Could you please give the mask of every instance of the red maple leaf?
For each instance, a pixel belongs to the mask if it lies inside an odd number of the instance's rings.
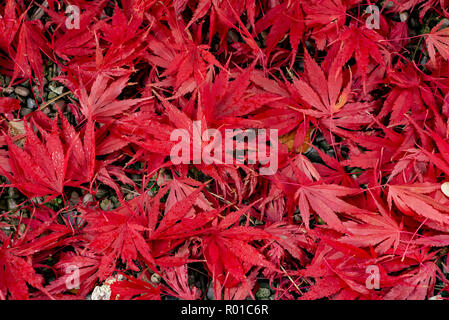
[[[16,254],[14,248],[9,248],[10,242],[9,239],[3,242],[0,252],[0,299],[5,300],[8,296],[15,300],[28,300],[30,293],[27,284],[28,284],[35,288],[43,290],[43,284],[44,280],[42,276],[36,273],[30,259],[29,261],[17,255]]]

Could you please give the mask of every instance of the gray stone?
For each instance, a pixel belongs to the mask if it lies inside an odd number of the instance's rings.
[[[214,292],[213,287],[214,286],[210,285],[207,291],[207,294],[206,295],[208,300],[215,300]]]
[[[35,103],[34,99],[30,98],[27,98],[26,103],[27,101],[27,108],[30,109],[36,109],[37,105],[36,107],[36,101]]]

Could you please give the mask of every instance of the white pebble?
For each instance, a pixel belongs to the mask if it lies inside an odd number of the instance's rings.
[[[444,182],[441,186],[441,190],[445,196],[449,197],[449,182]]]

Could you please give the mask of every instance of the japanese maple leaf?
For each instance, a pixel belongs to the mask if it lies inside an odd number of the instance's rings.
[[[206,261],[207,267],[214,280],[214,291],[217,293],[221,292],[221,286],[228,287],[234,287],[246,281],[245,275],[252,267],[256,266],[276,269],[274,265],[265,258],[250,242],[257,240],[263,240],[276,239],[276,237],[265,231],[251,227],[238,226],[234,226],[240,218],[250,207],[247,207],[229,214],[215,227],[211,228],[207,236],[203,236],[203,253]]]
[[[20,101],[14,98],[5,97],[1,97],[3,98],[0,98],[0,113],[6,113],[20,109]]]
[[[381,51],[382,47],[381,44],[385,43],[385,39],[375,31],[364,26],[359,27],[352,25],[338,37],[341,42],[339,46],[340,48],[336,58],[336,62],[337,66],[343,66],[353,55],[357,63],[357,73],[362,79],[363,84],[365,87],[368,71],[368,66],[370,59],[374,62],[381,66],[386,66],[385,59]]]
[[[403,0],[395,3],[396,4],[387,10],[389,11],[397,13],[403,12],[414,9],[419,6],[419,9],[418,9],[420,21],[421,21],[429,10],[437,10],[438,4],[440,7],[439,9],[443,11],[443,15],[447,17],[447,0]]]
[[[436,275],[439,270],[435,263],[429,261],[419,265],[419,267],[409,271],[404,275],[404,279],[398,284],[386,293],[383,299],[388,300],[424,300],[427,296],[432,294],[436,279]]]
[[[400,174],[404,174],[406,176],[413,176],[416,174],[422,178],[422,171],[425,171],[425,166],[429,163],[429,158],[421,150],[413,149],[409,149],[405,151],[406,155],[399,159],[393,170],[391,172],[389,179],[390,180]]]
[[[29,299],[29,290],[27,284],[38,289],[44,290],[43,287],[44,278],[36,273],[30,260],[28,261],[16,254],[13,248],[10,247],[10,238],[3,243],[3,244],[0,250],[0,298],[3,300],[9,297],[14,300],[25,300]]]
[[[210,127],[218,128],[222,126],[227,126],[240,128],[243,127],[261,127],[261,119],[253,120],[251,114],[259,111],[274,102],[281,99],[279,95],[274,93],[258,90],[252,87],[251,82],[251,77],[254,71],[254,65],[251,66],[239,72],[232,74],[226,71],[222,71],[217,75],[213,81],[209,78],[205,81],[203,86],[199,90],[201,94],[201,103],[205,118]]]
[[[76,3],[72,1],[71,5],[75,5],[80,8],[79,17],[79,28],[67,28],[66,22],[68,18],[66,13],[64,11],[58,10],[50,3],[48,7],[44,6],[41,7],[50,18],[50,23],[57,25],[56,29],[53,36],[54,41],[51,42],[51,47],[55,54],[65,60],[70,60],[72,57],[79,62],[78,67],[83,66],[81,59],[76,59],[80,57],[87,56],[92,57],[95,53],[95,40],[94,31],[96,31],[101,24],[95,25],[95,16],[102,12],[108,0],[99,0],[93,4],[85,2],[78,2]]]
[[[399,185],[390,185],[387,199],[390,209],[393,202],[400,211],[407,215],[418,217],[422,220],[425,218],[438,223],[442,225],[449,225],[449,209],[446,205],[442,204],[429,195],[427,195],[440,189],[440,184],[428,183],[414,183]]]
[[[15,64],[14,71],[11,82],[13,82],[17,77],[26,78],[31,78],[33,73],[37,78],[41,95],[43,94],[43,60],[41,55],[41,51],[50,56],[50,54],[47,41],[43,35],[43,27],[41,21],[37,20],[31,21],[23,21],[19,34],[19,41],[14,59]]]
[[[90,79],[94,79],[100,74],[107,75],[113,77],[120,77],[128,75],[135,61],[143,56],[147,46],[147,38],[150,28],[141,29],[143,19],[134,17],[130,19],[116,6],[112,18],[106,22],[106,20],[92,25],[95,15],[102,11],[100,2],[93,12],[84,11],[80,16],[80,29],[74,29],[64,30],[61,36],[56,37],[55,45],[55,52],[66,60],[70,60],[69,64],[65,65],[62,71],[68,73],[79,73],[83,79],[83,83],[89,83]]]
[[[167,256],[167,254],[179,245],[184,243],[193,237],[207,234],[211,223],[224,210],[221,207],[213,210],[203,211],[198,211],[196,204],[201,199],[203,186],[197,188],[185,198],[173,204],[170,209],[165,212],[162,218],[160,216],[160,200],[167,192],[167,186],[164,186],[152,200],[150,208],[144,209],[148,217],[149,235],[150,245],[153,251],[154,257],[163,257],[157,260],[159,264],[165,260],[171,260],[171,263],[166,264],[167,267],[173,267],[177,262],[186,261],[187,257],[183,256]]]
[[[201,186],[202,184],[192,179],[186,178],[182,179],[178,179],[174,178],[166,183],[170,190],[167,199],[165,209],[165,213],[169,211],[173,206],[176,202],[182,201],[186,199],[188,195],[195,191],[197,187]],[[211,205],[201,193],[195,203],[197,206],[206,211],[212,209]]]
[[[247,20],[254,29],[254,25],[256,12],[256,0],[245,0],[241,1],[237,0],[211,0],[200,0],[195,10],[191,19],[187,25],[186,29],[199,19],[204,18],[209,11],[210,13],[211,21],[209,27],[209,44],[211,43],[216,33],[217,33],[220,40],[220,44],[226,51],[227,43],[227,37],[229,29],[231,28],[236,30],[251,49],[255,50],[259,49],[255,41],[240,18],[246,9]]]
[[[156,22],[154,27],[155,35],[149,37],[148,48],[150,53],[145,57],[152,65],[163,68],[164,72],[160,75],[161,81],[149,81],[148,85],[148,89],[171,86],[174,90],[174,97],[178,97],[190,92],[199,87],[206,77],[207,71],[215,66],[221,68],[223,68],[216,58],[210,51],[210,47],[202,43],[196,36],[192,40],[192,36],[186,32],[185,27],[180,20],[176,20],[170,15],[168,15],[168,22],[171,29],[168,29],[162,24]]]
[[[380,214],[361,214],[357,215],[357,218],[364,222],[360,224],[353,221],[348,221],[343,223],[347,230],[347,235],[340,239],[341,242],[353,245],[353,246],[362,247],[376,246],[376,253],[383,254],[391,248],[396,250],[400,243],[401,239],[401,234],[403,229],[403,225],[396,222],[391,215],[382,205],[379,200],[374,198]]]
[[[250,118],[261,123],[257,127],[276,129],[279,129],[279,136],[289,133],[297,127],[298,123],[298,118],[297,111],[293,110],[290,106],[287,99],[291,96],[286,87],[285,83],[277,79],[269,79],[261,70],[253,70],[250,75],[250,79],[255,85],[248,93],[252,91],[260,96],[260,100],[255,96],[256,99],[262,102],[269,101],[269,107],[258,110],[255,115]],[[307,128],[301,128],[301,132],[307,132]],[[264,96],[271,99],[265,101]]]
[[[345,232],[346,228],[338,216],[338,213],[342,214],[345,213],[351,215],[365,211],[341,199],[341,197],[353,195],[359,192],[360,190],[333,184],[314,184],[316,185],[301,186],[296,192],[295,197],[298,202],[298,206],[304,223],[307,229],[309,228],[310,220],[310,211],[312,210],[324,220],[330,228],[331,228],[341,232]]]
[[[360,189],[333,184],[325,183],[321,178],[314,166],[310,161],[301,161],[295,160],[290,162],[290,165],[282,169],[274,179],[287,197],[287,205],[289,208],[289,213],[291,218],[296,205],[297,205],[306,228],[310,229],[310,214],[311,210],[321,217],[327,223],[329,227],[344,233],[345,229],[338,215],[339,214],[347,214],[352,215],[356,213],[370,212],[359,208],[341,199],[343,197],[357,194]],[[297,158],[302,159],[299,155]]]
[[[427,128],[423,129],[417,128],[417,130],[429,136],[435,143],[437,147],[439,152],[430,152],[422,147],[421,151],[428,157],[429,161],[435,165],[439,169],[447,175],[449,175],[449,143],[444,139],[436,132]]]
[[[253,293],[254,289],[257,285],[257,281],[259,273],[257,269],[254,270],[247,275],[245,285],[234,287],[222,287],[223,295],[223,300],[244,300],[248,298],[253,299],[255,298]],[[221,297],[222,295],[214,291],[214,297]]]
[[[393,88],[388,94],[383,107],[377,117],[383,118],[390,114],[390,122],[389,127],[406,124],[408,122],[403,115],[410,111],[417,117],[427,115],[430,109],[438,121],[439,113],[436,101],[436,95],[431,87],[426,80],[432,79],[423,73],[414,65],[410,63],[407,64],[399,63],[387,71],[390,79],[390,83]]]
[[[99,269],[101,260],[101,256],[93,253],[92,251],[88,250],[76,253],[72,252],[64,252],[54,267],[56,271],[56,279],[50,282],[45,288],[50,293],[56,295],[67,291],[67,284],[72,282],[74,273],[75,272],[79,273],[79,283],[80,287],[77,292],[78,296],[83,297],[92,291],[99,278]],[[106,276],[112,275],[111,273]]]
[[[53,128],[49,134],[42,129],[43,140],[39,139],[30,126],[26,124],[26,140],[24,150],[15,145],[10,137],[6,137],[9,151],[9,159],[11,172],[1,169],[14,186],[28,196],[32,197],[50,195],[55,196],[62,193],[64,186],[76,186],[89,181],[88,172],[86,165],[88,161],[84,160],[85,150],[77,136],[67,127],[65,138],[68,144],[65,144],[61,138],[61,134],[60,130],[57,126],[57,118],[52,123]],[[81,163],[75,162],[81,158],[83,159]],[[75,161],[69,164],[69,159]]]
[[[240,175],[236,167],[228,164],[223,163],[224,161],[222,154],[214,154],[212,157],[214,162],[210,165],[206,164],[200,159],[202,150],[210,143],[201,139],[201,145],[200,145],[192,140],[195,135],[202,137],[208,128],[208,124],[206,120],[206,116],[199,110],[197,115],[198,119],[196,123],[185,113],[176,108],[175,106],[169,103],[163,103],[168,117],[171,123],[177,128],[186,130],[190,135],[190,141],[181,141],[181,143],[187,143],[190,151],[190,146],[192,146],[192,158],[193,163],[200,163],[195,165],[199,167],[205,173],[218,181],[222,189],[226,190],[225,186],[231,187],[229,184],[228,176],[230,176],[235,184],[236,194],[240,203],[242,199],[242,183]],[[220,143],[225,143],[222,139]],[[215,136],[212,136],[215,142]],[[245,167],[242,163],[241,167]],[[237,118],[231,117],[235,120]]]
[[[267,57],[271,53],[281,39],[282,39],[287,35],[289,35],[290,44],[292,49],[291,54],[291,62],[290,66],[292,66],[295,60],[298,47],[304,28],[304,19],[300,1],[286,1],[272,8],[260,19],[256,22],[256,32],[259,33],[267,28],[271,27],[270,31],[266,39],[266,51]]]
[[[68,160],[66,174],[69,180],[77,180],[92,181],[96,170],[95,163],[95,157],[96,153],[95,146],[95,127],[93,121],[87,121],[84,131],[84,135],[82,139],[80,137],[73,126],[69,123],[65,117],[60,113],[59,117],[61,120],[61,131],[62,141],[67,148]]]
[[[161,267],[161,273],[160,273],[167,285],[162,287],[163,291],[172,296],[177,297],[183,300],[196,300],[200,298],[201,294],[200,290],[195,286],[189,283],[188,265],[184,264],[179,266],[169,267]],[[190,249],[191,242],[187,242],[177,250],[175,256],[180,257],[186,258],[191,255],[193,250]]]
[[[358,217],[366,223],[362,224],[358,224],[352,221],[345,222],[344,225],[346,228],[349,235],[342,238],[342,242],[362,247],[377,246],[375,251],[381,254],[386,252],[390,247],[395,246],[399,243],[401,230],[393,219],[381,216],[360,216]]]
[[[154,265],[154,260],[151,254],[151,250],[142,234],[146,230],[145,226],[146,222],[143,216],[132,211],[131,207],[127,206],[123,206],[111,211],[107,212],[85,208],[79,208],[88,225],[83,229],[89,241],[88,247],[94,252],[102,255],[99,272],[100,279],[103,280],[114,270],[117,260],[120,258],[131,270],[138,271],[139,269],[135,263],[136,258],[143,257],[144,261],[150,266]]]
[[[98,39],[97,41],[96,56],[96,70],[112,76],[122,76],[128,73],[128,66],[134,65],[134,61],[144,55],[148,43],[147,39],[150,28],[145,29],[141,29],[143,20],[135,15],[131,18],[127,17],[123,11],[116,4],[112,18],[111,23],[103,24],[100,28],[104,40],[109,42],[104,49],[100,47]],[[105,51],[104,55],[101,51]]]
[[[150,283],[144,280],[122,274],[126,280],[115,281],[110,285],[111,291],[111,300],[160,300],[160,288],[158,285],[157,287]]]
[[[117,98],[128,83],[128,76],[124,76],[116,80],[111,80],[107,75],[101,74],[94,80],[90,92],[82,85],[75,83],[71,83],[77,88],[74,92],[79,99],[82,113],[86,118],[100,122],[105,122],[110,121],[112,117],[125,112],[140,102],[147,100],[147,98],[118,100]]]
[[[306,234],[306,230],[296,225],[290,224],[283,222],[277,222],[270,225],[263,230],[275,236],[278,239],[269,242],[269,251],[268,255],[271,261],[277,265],[279,265],[287,252],[292,256],[305,265],[308,261],[305,251],[308,250],[312,250],[311,241]]]
[[[3,74],[7,75],[11,78],[15,72],[19,72],[17,71],[18,66],[14,62],[15,48],[17,48],[17,44],[14,40],[26,14],[22,13],[19,18],[16,13],[18,10],[16,1],[12,0],[7,0],[0,10],[1,10],[0,19],[0,47],[1,51],[0,56],[0,65],[2,69]]]
[[[305,105],[306,108],[292,108],[316,119],[319,119],[324,126],[331,128],[338,126],[349,128],[357,128],[362,124],[370,121],[365,112],[373,108],[368,104],[357,102],[349,103],[352,80],[349,80],[345,86],[343,86],[343,76],[342,72],[336,63],[332,63],[327,76],[322,68],[314,61],[305,49],[305,73],[303,78],[294,78],[291,88],[292,96],[299,95],[303,101],[299,101],[299,105]]]
[[[113,125],[99,132],[99,143],[96,151],[98,155],[105,155],[119,150],[131,144],[149,152],[159,155],[162,159],[166,156],[170,155],[171,150],[175,143],[170,140],[170,134],[176,128],[165,123],[162,118],[146,112],[135,112],[129,115],[125,115],[116,120]]]
[[[327,297],[338,300],[343,299],[354,299],[363,297],[372,299],[376,297],[366,288],[366,267],[374,262],[366,252],[360,249],[350,245],[340,244],[331,239],[328,239],[322,236],[320,243],[316,251],[312,262],[305,270],[301,270],[301,275],[305,277],[310,277],[314,279],[315,283],[306,293],[301,296],[300,300],[309,300]],[[382,271],[381,278],[384,279],[385,272]]]
[[[245,9],[249,19],[249,22],[254,26],[255,14],[255,0],[247,0],[241,1],[233,0],[219,1],[215,0],[209,1],[202,0],[204,1],[199,1],[198,5],[191,20],[189,24],[193,23],[194,21],[202,18],[208,13],[211,8],[221,12],[224,17],[222,18],[228,18],[225,20],[231,20],[233,16],[232,12],[228,12],[232,9],[236,10],[239,17]],[[181,7],[178,7],[178,12],[182,12]],[[185,2],[183,10],[186,4]]]
[[[157,263],[166,264],[175,263],[175,259],[170,259],[165,256],[178,245],[195,234],[195,230],[210,222],[216,216],[212,214],[205,214],[198,217],[186,217],[197,200],[202,189],[198,188],[181,201],[176,202],[160,219],[160,198],[166,194],[167,188],[163,186],[151,202],[149,196],[145,193],[133,199],[124,205],[112,211],[104,212],[85,208],[81,208],[88,225],[84,230],[89,240],[88,248],[97,253],[103,255],[100,268],[100,274],[102,279],[110,273],[119,258],[128,265],[131,270],[139,270],[135,263],[136,259],[143,258],[148,267],[152,267]],[[177,262],[184,261],[186,259],[177,259]],[[170,244],[166,239],[173,240]],[[197,220],[201,223],[196,224]]]
[[[313,165],[318,173],[318,176],[322,176],[327,183],[344,185],[351,187],[358,187],[353,178],[348,173],[346,168],[344,162],[338,159],[333,157],[325,152],[315,147],[314,148],[321,158],[326,165],[322,165],[319,163],[314,163]]]
[[[348,130],[342,130],[335,128],[334,132],[338,132],[338,135],[346,138],[350,147],[350,155],[348,160],[340,161],[344,165],[359,167],[365,169],[364,175],[372,174],[372,171],[381,164],[383,170],[397,174],[398,170],[402,170],[403,168],[392,162],[394,159],[403,160],[405,154],[409,148],[413,147],[416,139],[412,131],[404,132],[400,134],[392,128],[387,128],[381,124],[378,125],[383,131],[383,135],[380,136],[371,132],[366,133],[356,132],[352,132]],[[368,149],[365,151],[361,151],[358,146]]]
[[[23,16],[18,18],[16,14],[16,1],[12,0],[7,0],[2,15],[0,15],[0,46],[6,53],[10,45],[13,41],[16,34],[20,26],[20,22],[23,18]]]
[[[339,32],[345,24],[347,7],[343,1],[339,0],[335,0],[331,1],[314,1],[303,6],[305,13],[305,19],[307,27],[313,30],[311,37],[317,42],[317,46],[319,50],[324,50],[327,42],[336,38],[337,38]]]
[[[436,49],[442,57],[447,60],[449,59],[449,28],[440,29],[444,21],[442,21],[432,28],[430,32],[426,36],[426,44],[427,48],[430,58],[431,63],[436,64]]]
[[[162,268],[162,275],[164,279],[168,286],[164,290],[171,296],[177,297],[183,300],[196,300],[200,298],[201,294],[200,290],[194,286],[189,285],[188,274],[188,265],[183,265],[181,266]]]
[[[419,247],[411,248],[403,244],[401,250],[403,254],[399,251],[399,255],[385,261],[382,265],[388,273],[395,273],[400,274],[392,281],[385,281],[390,288],[383,298],[390,300],[424,300],[433,294],[437,277],[447,284],[445,277],[434,261],[436,255],[439,251],[429,252],[428,248]]]
[[[46,252],[51,252],[54,248],[61,247],[70,244],[79,240],[76,236],[73,236],[73,232],[69,225],[65,225],[57,223],[58,214],[52,210],[44,206],[37,206],[32,217],[22,219],[23,223],[25,223],[27,227],[26,231],[19,239],[15,240],[15,248],[18,255],[25,256],[29,256],[38,254],[45,255]]]
[[[96,173],[95,178],[99,181],[112,188],[116,193],[119,198],[123,197],[122,191],[118,182],[120,182],[125,185],[128,184],[136,189],[137,187],[134,181],[127,176],[124,171],[122,167],[110,164],[116,159],[109,159],[111,160],[100,161],[96,161],[97,166],[96,167]]]

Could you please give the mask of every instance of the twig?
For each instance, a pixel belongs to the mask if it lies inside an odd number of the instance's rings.
[[[71,93],[72,92],[68,91],[48,101],[39,108],[41,111],[45,108],[47,107],[54,102]]]

